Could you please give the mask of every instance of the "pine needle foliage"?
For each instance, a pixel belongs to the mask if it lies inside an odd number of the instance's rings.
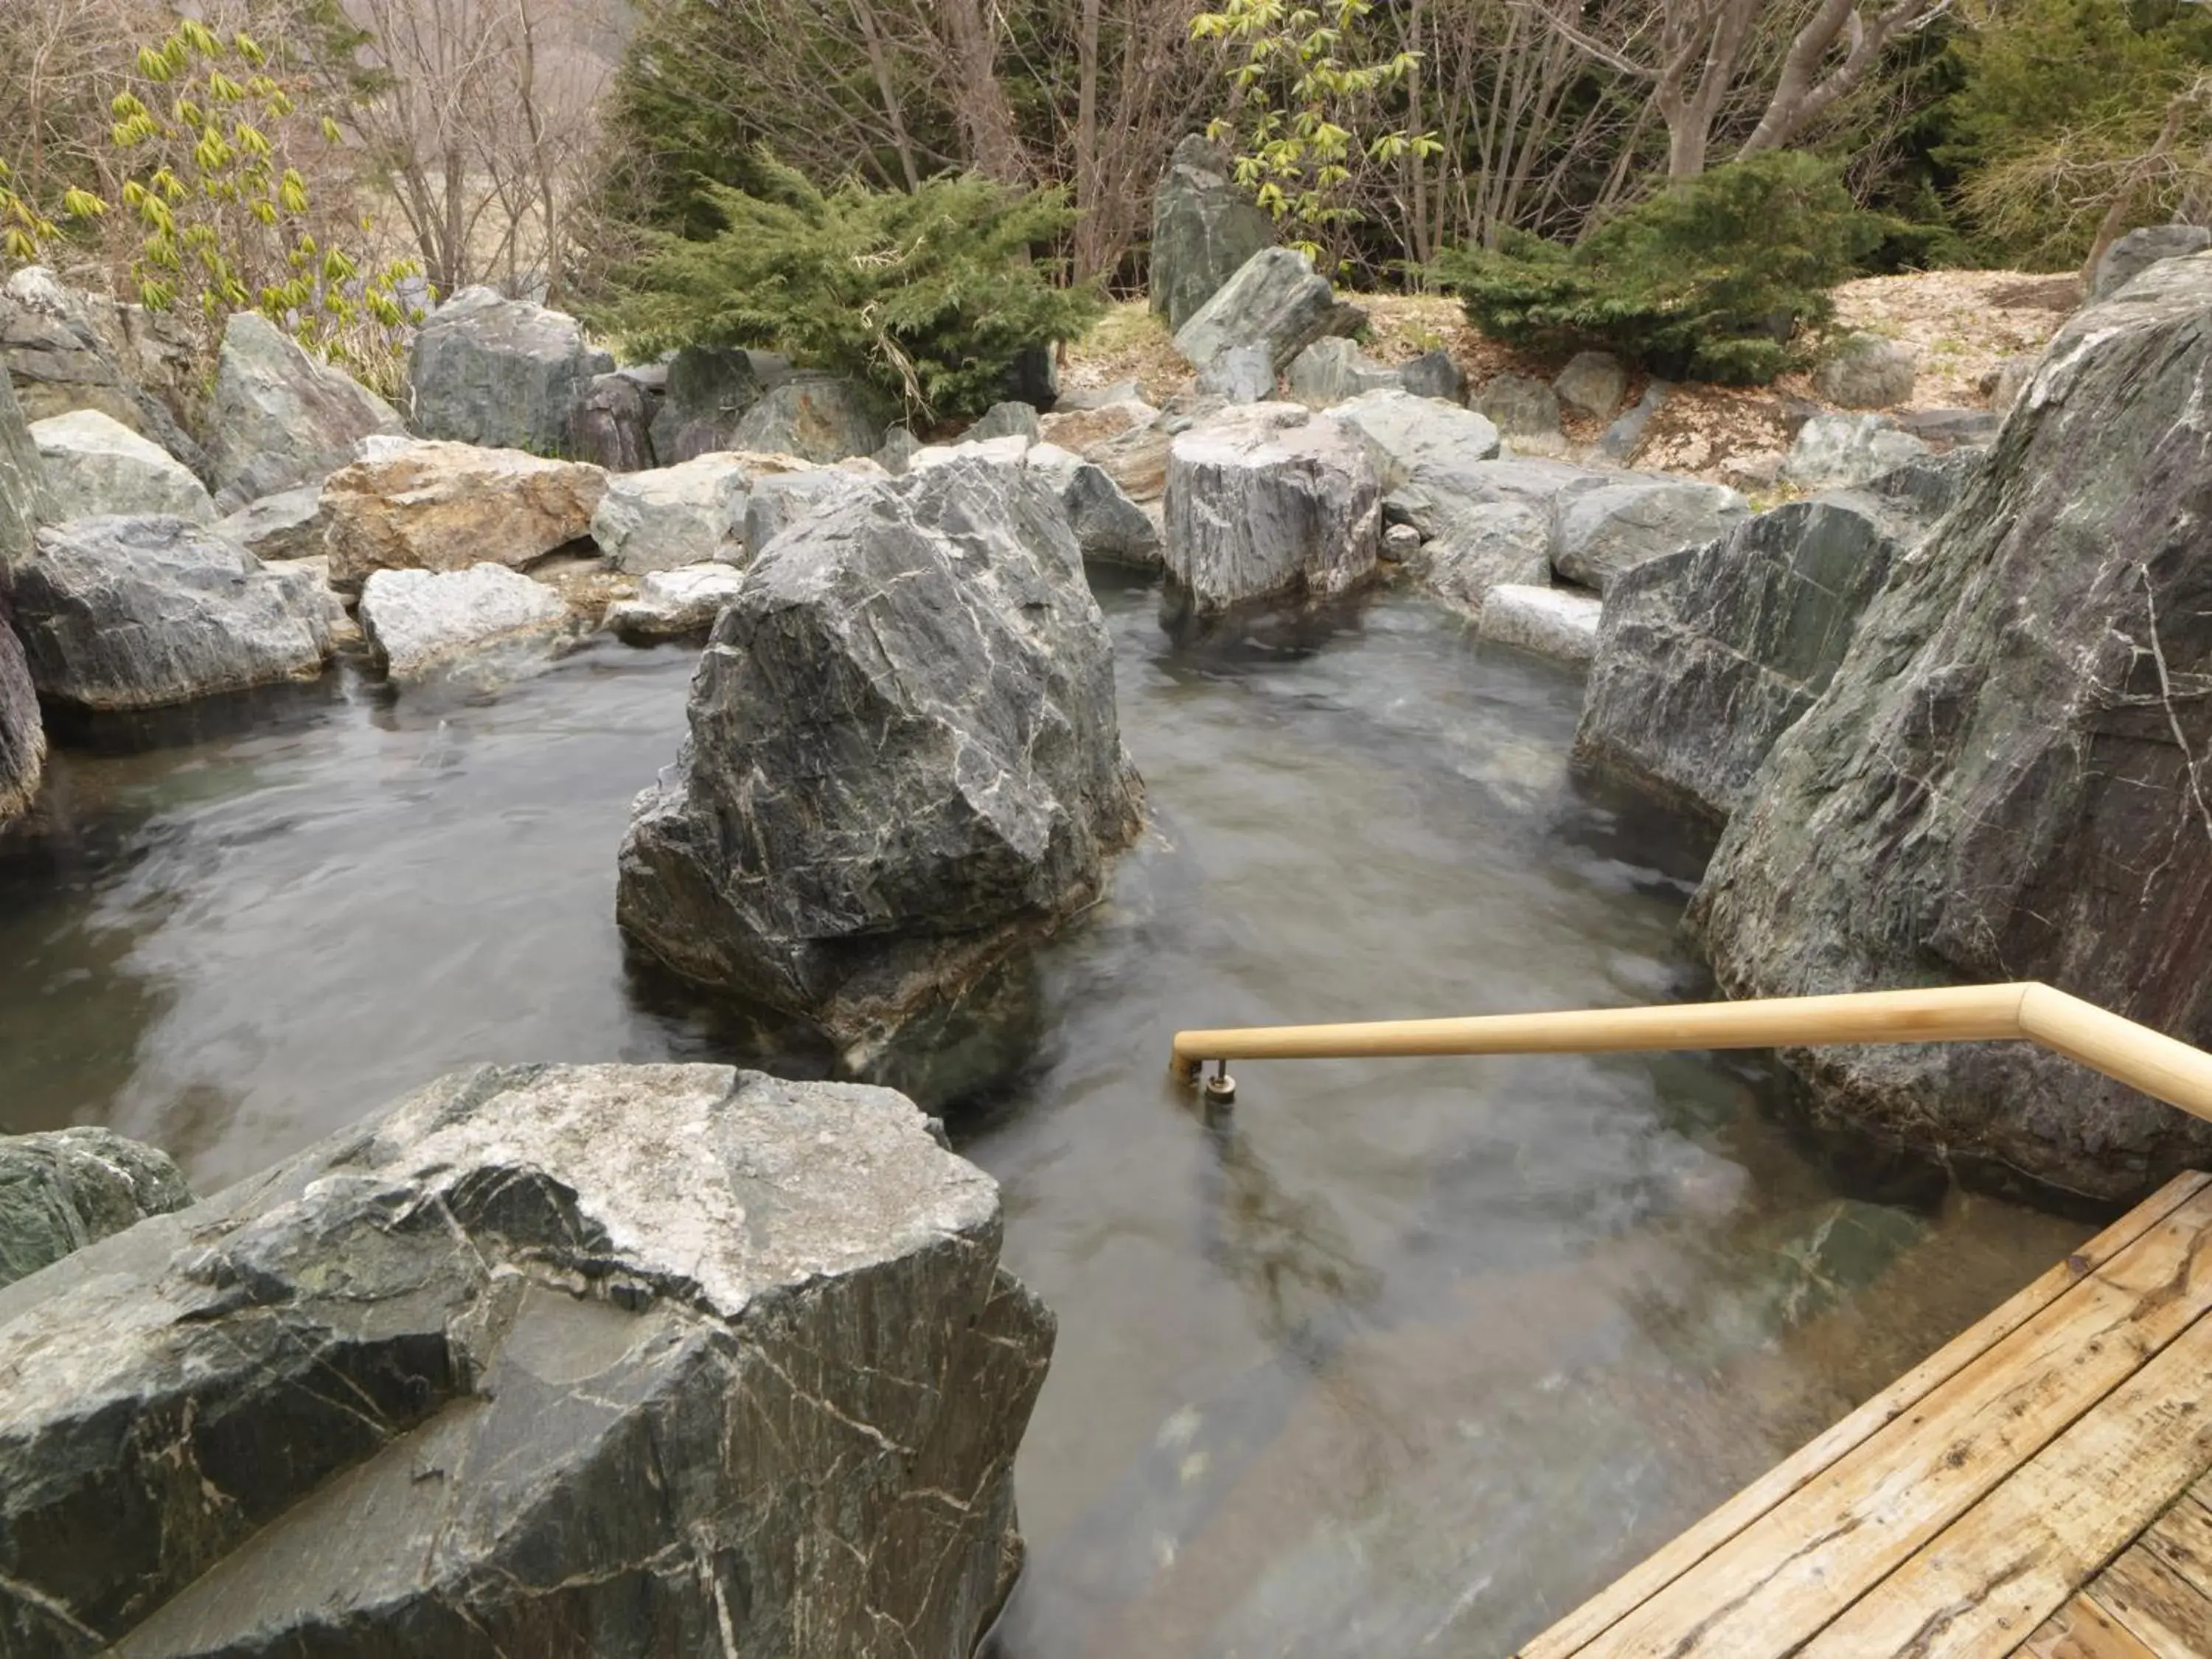
[[[1506,235],[1495,251],[1468,246],[1439,260],[1437,274],[1481,332],[1510,343],[1548,350],[1610,349],[1659,374],[1728,383],[1764,382],[1804,361],[1796,340],[1832,319],[1832,288],[1849,277],[1884,235],[1887,222],[1857,207],[1830,163],[1802,152],[1770,152],[1685,179],[1606,222],[1572,248],[1517,233]]]
[[[761,194],[702,182],[702,198],[720,227],[702,240],[653,233],[641,258],[618,276],[604,321],[632,352],[648,353],[685,346],[769,348],[867,384],[921,420],[978,413],[1002,398],[1008,372],[1022,352],[1079,337],[1103,312],[1103,300],[1092,286],[1056,287],[1047,251],[1069,231],[1076,217],[1059,190],[1018,191],[971,175],[940,176],[911,192],[872,191],[853,180],[824,191],[793,168],[763,156]]]

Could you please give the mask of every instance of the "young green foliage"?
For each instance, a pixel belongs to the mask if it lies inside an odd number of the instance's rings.
[[[1200,11],[1191,24],[1194,40],[1223,41],[1233,59],[1228,76],[1236,96],[1231,112],[1211,122],[1207,136],[1233,145],[1238,179],[1277,220],[1306,233],[1291,243],[1319,261],[1325,257],[1320,240],[1358,216],[1345,198],[1361,160],[1392,164],[1412,154],[1428,158],[1443,151],[1436,135],[1388,128],[1376,118],[1376,106],[1414,68],[1419,54],[1404,50],[1369,61],[1362,27],[1373,9],[1370,0],[1321,0],[1309,6],[1284,0],[1226,0],[1220,9]]]
[[[1571,249],[1519,234],[1508,234],[1495,252],[1463,247],[1439,261],[1438,274],[1482,332],[1511,343],[1560,351],[1605,348],[1665,374],[1733,383],[1763,382],[1802,361],[1792,337],[1828,323],[1833,313],[1829,290],[1850,276],[1883,235],[1884,220],[1857,209],[1830,164],[1801,152],[1769,152],[1682,180],[1607,222]]]
[[[686,346],[773,348],[869,385],[919,419],[979,412],[1000,398],[1009,369],[1023,352],[1080,336],[1103,312],[1103,300],[1092,287],[1057,288],[1036,252],[1064,238],[1074,218],[1058,190],[1021,191],[970,175],[927,179],[913,192],[872,191],[853,181],[823,191],[794,169],[762,156],[762,195],[707,183],[701,188],[720,227],[704,240],[655,233],[642,259],[619,275],[603,320],[634,351],[650,352]]]
[[[105,177],[64,188],[51,212],[9,189],[9,170],[0,161],[0,252],[25,263],[47,257],[55,246],[102,232],[117,236],[138,300],[152,311],[196,310],[210,340],[232,313],[256,308],[308,346],[350,363],[373,382],[390,382],[397,370],[398,331],[421,317],[400,301],[398,285],[420,270],[404,259],[373,268],[341,242],[313,234],[307,185],[299,165],[305,145],[341,142],[334,120],[301,110],[258,41],[241,31],[225,41],[199,22],[185,19],[157,45],[142,46],[112,96]]]

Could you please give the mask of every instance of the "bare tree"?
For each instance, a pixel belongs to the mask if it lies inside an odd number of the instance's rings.
[[[1740,157],[1783,147],[1867,79],[1891,46],[1945,11],[1951,0],[1523,0],[1539,11],[1549,29],[1593,60],[1643,85],[1668,136],[1668,176],[1684,178],[1704,172],[1723,118],[1738,107],[1759,112],[1736,153]]]

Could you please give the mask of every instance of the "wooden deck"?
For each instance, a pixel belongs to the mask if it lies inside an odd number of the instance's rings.
[[[2141,1659],[2212,1655],[2212,1176],[2181,1176],[1960,1337],[1525,1647],[1522,1659],[1667,1656],[1667,1659],[1860,1659],[2022,1654],[2042,1659]]]

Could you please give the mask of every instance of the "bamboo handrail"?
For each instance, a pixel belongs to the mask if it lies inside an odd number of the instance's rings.
[[[2212,1120],[2212,1055],[2038,981],[1686,1005],[1342,1024],[1184,1030],[1173,1038],[1173,1070],[1182,1079],[1194,1080],[1208,1060],[1770,1048],[1782,1046],[2028,1040],[2199,1117]]]

